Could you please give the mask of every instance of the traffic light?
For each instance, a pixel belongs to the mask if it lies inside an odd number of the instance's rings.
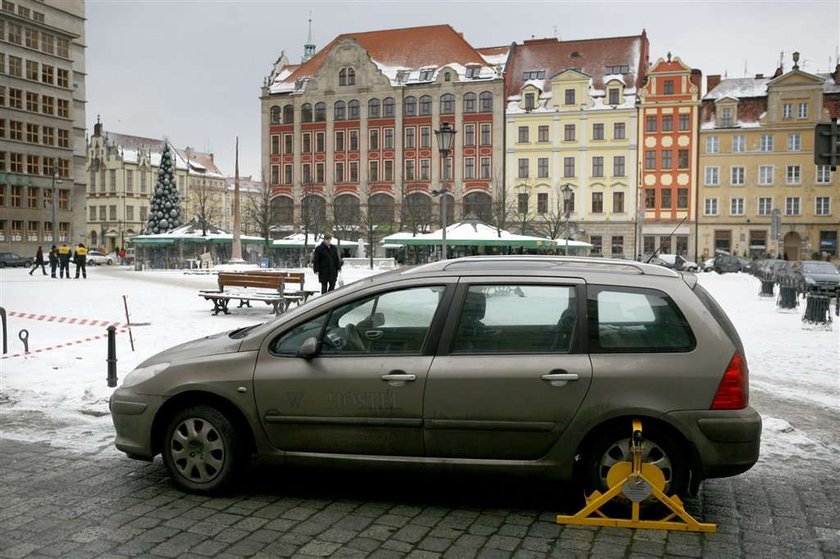
[[[816,165],[830,165],[832,173],[835,169],[840,162],[840,126],[837,118],[832,123],[817,124],[815,130],[814,155],[814,160]]]

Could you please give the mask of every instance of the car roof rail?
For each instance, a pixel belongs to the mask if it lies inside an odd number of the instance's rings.
[[[664,267],[630,260],[594,257],[575,257],[544,255],[505,255],[503,256],[472,256],[436,262],[415,267],[411,270],[418,272],[447,271],[493,271],[517,269],[522,270],[556,269],[560,268],[592,270],[672,277],[680,277],[679,273]]]

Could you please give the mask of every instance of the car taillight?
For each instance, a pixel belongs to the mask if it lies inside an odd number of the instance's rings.
[[[713,401],[710,409],[715,410],[732,410],[747,408],[749,398],[748,373],[747,364],[745,358],[737,351],[731,359],[725,371]]]

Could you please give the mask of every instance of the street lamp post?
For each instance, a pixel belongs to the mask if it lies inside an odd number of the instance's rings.
[[[563,196],[564,204],[565,232],[565,249],[564,254],[568,257],[569,224],[570,210],[570,203],[572,198],[573,192],[572,188],[570,184],[565,184],[560,188]]]
[[[442,259],[447,259],[447,241],[446,237],[447,217],[446,205],[447,197],[447,184],[446,167],[445,162],[451,150],[456,132],[453,126],[447,122],[443,122],[439,130],[435,130],[441,161],[441,166],[443,170],[441,179],[442,187],[440,192],[441,198],[441,214],[442,236],[441,245],[442,255]],[[437,191],[432,191],[433,194],[437,194]]]
[[[51,190],[52,194],[51,209],[52,233],[53,237],[53,243],[58,243],[57,213],[58,195],[56,187],[57,184],[61,184],[61,180],[58,179],[58,172],[54,171],[52,178],[52,186]]]

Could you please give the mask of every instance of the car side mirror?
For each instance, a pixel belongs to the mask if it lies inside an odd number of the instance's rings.
[[[311,337],[304,340],[297,352],[297,356],[308,360],[314,358],[318,354],[319,344],[317,337]]]

